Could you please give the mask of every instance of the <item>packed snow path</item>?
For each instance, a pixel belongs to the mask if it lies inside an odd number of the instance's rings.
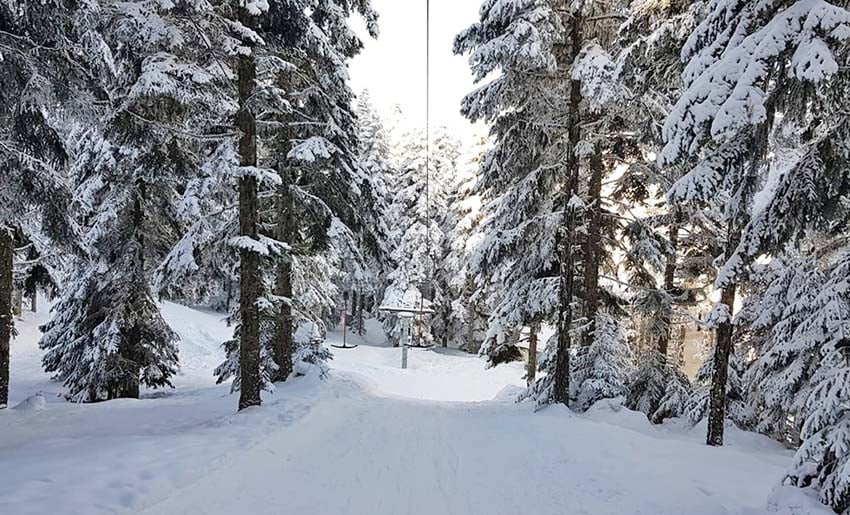
[[[528,410],[506,405],[412,401],[360,398],[324,404],[297,424],[272,434],[261,444],[186,489],[176,491],[143,513],[170,514],[240,513],[245,506],[252,506],[252,513],[369,514],[619,514],[675,515],[740,513],[747,507],[764,507],[765,495],[781,470],[754,457],[731,451],[695,450],[692,443],[653,439],[615,427],[571,417],[563,409],[530,417]]]
[[[306,377],[280,387],[261,407],[233,415],[237,399],[223,387],[201,386],[205,376],[188,374],[172,395],[88,405],[72,405],[49,397],[46,409],[7,410],[0,418],[0,514],[30,514],[300,514],[409,515],[418,514],[618,514],[765,514],[767,494],[788,466],[789,454],[761,437],[731,430],[729,446],[719,449],[702,446],[702,430],[650,426],[642,415],[601,405],[581,416],[558,406],[533,414],[529,405],[503,400],[522,381],[518,365],[484,371],[481,360],[453,351],[411,351],[411,370],[399,370],[399,350],[362,343],[356,350],[337,351],[331,376],[326,382]],[[217,316],[170,306],[166,314],[184,337],[184,356],[200,372],[206,360],[219,360],[214,340],[206,346],[196,338],[215,339],[227,330],[197,328],[219,323]],[[17,350],[19,375],[38,369],[24,357],[37,354],[21,340]],[[51,385],[35,375],[22,383],[31,388]],[[30,392],[14,391],[19,400]]]

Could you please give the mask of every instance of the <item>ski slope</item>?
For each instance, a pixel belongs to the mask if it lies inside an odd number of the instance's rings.
[[[62,389],[40,371],[37,326],[45,316],[27,314],[12,353],[12,406],[42,390],[47,404],[31,401],[20,408],[0,411],[0,514],[48,514],[362,514],[366,515],[471,514],[703,514],[707,515],[768,513],[768,493],[781,479],[790,461],[791,453],[761,436],[730,430],[726,448],[702,446],[703,431],[672,424],[654,428],[640,415],[604,402],[582,416],[556,406],[534,414],[530,405],[511,402],[521,383],[522,368],[515,364],[485,371],[482,360],[456,351],[410,351],[410,369],[400,370],[400,350],[386,347],[375,326],[355,350],[336,350],[330,379],[322,381],[315,377],[298,378],[264,395],[264,405],[235,415],[236,397],[212,382],[211,369],[222,357],[218,344],[231,333],[218,315],[165,303],[165,317],[182,336],[181,359],[185,365],[174,390],[93,405],[70,405],[55,396]],[[780,512],[790,514],[829,513],[792,495],[800,510]]]

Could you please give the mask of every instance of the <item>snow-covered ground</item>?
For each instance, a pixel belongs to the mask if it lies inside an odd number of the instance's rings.
[[[121,400],[92,405],[70,405],[56,396],[62,389],[40,370],[37,327],[46,316],[29,314],[17,325],[21,333],[13,345],[11,406],[41,391],[48,403],[32,400],[20,408],[0,411],[0,514],[270,514],[519,514],[765,514],[769,491],[779,482],[790,461],[790,452],[764,438],[731,429],[725,448],[703,446],[704,428],[691,429],[674,424],[654,428],[640,415],[604,402],[582,416],[556,406],[532,415],[530,405],[510,402],[511,393],[523,384],[518,364],[485,371],[482,360],[456,351],[411,350],[408,370],[400,370],[400,350],[386,347],[375,325],[365,340],[355,337],[356,349],[335,351],[331,377],[326,381],[308,377],[292,381],[264,396],[264,406],[235,414],[236,398],[226,386],[215,386],[211,370],[223,357],[218,344],[232,333],[220,315],[165,303],[165,317],[181,335],[182,373],[171,391],[146,393],[142,400]]]

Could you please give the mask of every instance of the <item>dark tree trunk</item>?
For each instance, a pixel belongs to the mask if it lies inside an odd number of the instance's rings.
[[[478,319],[477,304],[469,294],[466,309],[466,340],[465,347],[468,353],[478,354],[480,350],[480,344],[476,339],[476,324]],[[466,284],[466,291],[467,293],[475,290],[475,285],[472,277],[467,277]]]
[[[257,253],[243,246],[240,250],[240,316],[241,320],[240,341],[240,389],[239,410],[261,404],[260,347],[259,334],[259,312],[257,301],[261,294],[261,287],[259,275],[259,257]],[[247,103],[253,93],[256,74],[255,60],[252,55],[239,55],[237,72],[240,107],[237,117],[237,125],[240,132],[239,146],[240,166],[257,166],[257,143],[256,120]],[[239,180],[239,219],[240,235],[244,238],[258,239],[258,203],[257,196],[258,186],[256,176],[244,175]],[[242,6],[243,1],[235,0],[235,6],[239,13],[239,20],[246,27],[251,29],[255,26],[253,18]]]
[[[293,325],[291,300],[293,295],[292,282],[292,257],[289,253],[280,257],[278,264],[275,285],[275,295],[287,299],[280,306],[275,325],[273,351],[278,370],[275,381],[285,381],[291,373],[293,368],[293,355],[295,350],[293,342]],[[278,191],[277,206],[277,231],[276,238],[281,241],[292,245],[294,240],[295,226],[291,185],[293,181],[292,171],[281,165],[280,174],[282,181]]]
[[[448,347],[449,333],[450,328],[449,325],[449,321],[451,317],[451,306],[447,303],[442,303],[442,313],[443,323],[441,339],[441,345],[444,349]]]
[[[13,315],[18,317],[22,316],[23,310],[23,290],[20,288],[14,288],[13,303]]]
[[[362,337],[365,335],[365,330],[364,309],[365,297],[361,290],[357,295],[357,299],[356,318],[358,327],[357,328],[358,335]]]
[[[226,313],[230,313],[233,302],[233,281],[228,276],[225,280],[225,289],[226,295],[224,308]],[[228,317],[227,326],[230,327],[230,317]]]
[[[682,212],[678,209],[674,207],[673,219],[670,224],[668,237],[671,245],[672,253],[668,258],[665,266],[664,281],[664,290],[668,296],[672,296],[674,292],[674,284],[677,262],[677,257],[679,238],[679,226],[682,220]],[[657,348],[661,356],[666,360],[668,355],[669,341],[670,343],[672,332],[672,304],[661,314],[663,330],[659,336]]]
[[[604,168],[604,164],[600,152],[595,152],[590,161],[591,175],[588,194],[589,205],[587,209],[587,234],[584,246],[585,273],[584,280],[584,315],[587,326],[583,334],[582,346],[590,346],[593,342],[596,318],[599,302],[599,276],[601,247],[601,191]]]
[[[138,399],[140,395],[140,381],[141,369],[139,365],[141,352],[141,331],[137,325],[130,328],[123,339],[124,343],[120,353],[127,367],[123,372],[124,377],[123,384],[114,391],[114,398],[133,398]],[[145,243],[143,226],[146,195],[146,184],[142,178],[138,178],[136,182],[137,189],[133,207],[133,237],[135,241],[135,267],[132,280],[134,289],[138,295],[142,295],[146,285],[144,248],[145,250]],[[134,296],[129,302],[140,302],[139,298]]]
[[[38,302],[37,304],[38,291],[37,287],[33,285],[29,288],[28,297],[30,301],[30,308],[33,313],[38,313]]]
[[[569,146],[565,169],[563,202],[565,211],[560,234],[559,297],[558,337],[553,381],[552,402],[569,405],[569,378],[570,372],[569,355],[571,344],[570,330],[573,318],[572,309],[572,301],[574,293],[574,255],[576,211],[570,199],[578,192],[579,160],[575,152],[581,137],[580,126],[581,82],[577,80],[570,80],[569,123]],[[582,17],[580,12],[570,13],[568,8],[563,15],[564,21],[572,30],[569,46],[559,46],[556,54],[559,72],[564,80],[569,80],[569,71],[582,46]]]
[[[529,337],[528,358],[526,366],[526,379],[529,386],[533,384],[536,376],[537,364],[537,356],[538,336],[540,327],[540,323],[532,323],[529,329]]]
[[[0,225],[0,408],[6,407],[8,403],[10,360],[10,344],[13,320],[12,315],[13,265],[14,243],[12,232],[9,228]]]
[[[733,350],[733,343],[732,339],[734,327],[731,318],[736,292],[736,284],[731,284],[723,288],[720,302],[728,307],[730,317],[719,326],[716,331],[716,341],[714,359],[714,368],[710,393],[707,444],[713,446],[723,446],[724,425],[726,410],[726,388],[728,376],[729,355]],[[730,227],[726,251],[726,259],[730,257],[735,250],[740,240],[741,231]]]

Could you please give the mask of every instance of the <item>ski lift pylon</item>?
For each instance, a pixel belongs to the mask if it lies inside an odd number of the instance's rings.
[[[357,347],[357,345],[347,345],[347,334],[348,312],[348,297],[347,292],[344,296],[344,307],[342,315],[343,338],[343,342],[342,346],[332,344],[331,346],[335,348],[342,349],[352,349]]]

